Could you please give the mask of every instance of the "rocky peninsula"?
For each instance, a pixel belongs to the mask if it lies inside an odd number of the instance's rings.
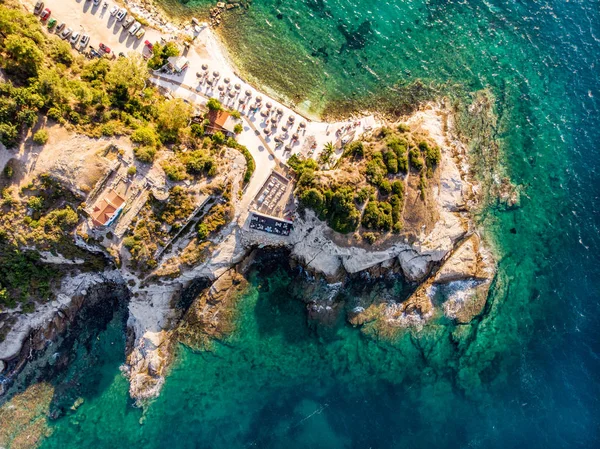
[[[433,166],[417,168],[418,159],[428,151],[426,144],[403,175],[395,172],[391,179],[403,183],[402,227],[367,230],[365,222],[353,232],[338,232],[294,195],[293,231],[285,236],[254,229],[250,226],[258,194],[276,166],[293,186],[301,181],[294,178],[294,166],[276,154],[262,163],[271,142],[251,140],[258,122],[245,113],[247,142],[198,137],[185,121],[170,135],[172,123],[147,121],[148,132],[141,135],[139,128],[98,138],[92,126],[77,124],[59,115],[44,125],[50,132],[50,143],[37,145],[29,135],[15,150],[0,149],[3,170],[10,166],[11,177],[2,186],[11,198],[2,205],[13,214],[42,221],[47,210],[76,210],[80,214],[64,225],[61,239],[31,234],[31,219],[19,221],[15,244],[41,254],[40,264],[57,267],[59,276],[41,306],[27,312],[22,304],[2,310],[0,352],[1,393],[7,396],[38,377],[70,327],[100,306],[108,317],[110,308],[126,304],[128,341],[124,371],[130,382],[130,396],[140,405],[159,394],[179,342],[202,348],[232,330],[236,295],[244,289],[247,270],[257,250],[283,252],[304,271],[313,287],[304,297],[310,319],[327,321],[333,311],[343,311],[349,324],[371,330],[376,326],[381,337],[405,330],[417,330],[441,317],[465,324],[482,314],[495,272],[495,258],[477,226],[476,215],[487,191],[481,186],[468,140],[457,130],[457,113],[443,101],[416,106],[414,114],[388,121],[358,118],[339,124],[309,122],[305,127],[316,132],[315,145],[329,138],[329,128],[348,129],[358,122],[351,140],[340,139],[341,145],[326,158],[302,156],[301,160],[319,160],[321,181],[334,182],[350,141],[372,142],[383,128],[398,129],[427,141],[440,152]],[[396,276],[408,287],[398,296],[390,292],[378,296],[360,295],[340,309],[336,291],[359,276],[372,281]],[[179,91],[167,91],[168,101],[156,94],[151,100],[164,106],[167,115],[193,117],[189,100],[177,99]],[[114,225],[106,219],[99,228],[97,209],[109,195],[126,203]],[[59,187],[72,193],[72,199],[38,207],[32,197],[55,198],[49,191]],[[196,97],[197,116],[218,108],[209,99]],[[246,183],[248,152],[259,162],[252,178]],[[57,135],[76,143],[63,153],[57,151]],[[155,140],[173,142],[155,155]],[[367,202],[376,201],[372,190],[359,210],[364,214]],[[65,254],[63,236],[69,241],[70,254]],[[362,180],[365,171],[357,165],[355,172]],[[473,101],[473,110],[490,106]],[[196,235],[202,224],[206,227],[201,238]],[[107,75],[107,89],[115,88]],[[158,93],[162,84],[155,78]]]

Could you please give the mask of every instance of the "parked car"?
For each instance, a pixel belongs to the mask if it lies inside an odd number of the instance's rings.
[[[119,9],[117,5],[114,5],[110,8],[109,13],[112,17],[116,16],[119,11]]]
[[[70,39],[70,43],[73,45],[76,44],[80,37],[80,33],[78,31],[74,31],[76,32],[73,32]]]
[[[56,25],[57,21],[55,18],[52,18],[48,21],[47,26],[48,30],[50,30]]]
[[[135,21],[129,30],[130,35],[134,36],[139,29],[140,29],[141,25],[139,22]]]
[[[100,58],[101,56],[101,54],[96,51],[93,47],[90,47],[89,54],[91,58]]]
[[[107,54],[111,53],[111,49],[107,46],[102,43],[99,44],[99,49],[105,53]]]
[[[60,22],[57,27],[56,26],[55,32],[58,33],[62,32],[66,25],[65,22]]]
[[[81,39],[79,43],[80,50],[83,51],[86,47],[88,44],[90,40],[90,36],[86,34],[84,34],[81,38]]]
[[[137,39],[141,39],[145,34],[145,30],[144,28],[140,28],[135,35]]]
[[[135,20],[134,18],[130,16],[123,22],[122,27],[125,29],[129,28],[129,26],[131,26]]]
[[[127,11],[123,8],[121,8],[116,15],[117,22],[118,21],[122,21],[126,16],[127,15]]]
[[[144,43],[147,48],[148,46],[148,49],[152,51],[153,49],[153,44],[148,40],[147,39]]]
[[[99,5],[100,1],[101,0],[93,0],[93,4],[96,6]]]
[[[60,35],[61,38],[63,39],[67,39],[71,34],[73,30],[70,28],[66,28]]]
[[[37,1],[34,8],[34,14],[36,15],[40,13],[43,9],[44,7],[44,3],[41,1]]]
[[[50,16],[51,15],[51,11],[49,8],[45,8],[41,14],[40,17],[42,21],[43,21],[47,20]]]

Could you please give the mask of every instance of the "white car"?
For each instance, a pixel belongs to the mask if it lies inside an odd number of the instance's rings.
[[[80,35],[80,33],[76,31],[71,35],[70,42],[72,45],[76,44],[79,39]]]
[[[133,35],[138,31],[141,26],[142,25],[138,22],[136,20],[133,25],[129,28],[129,31],[130,35]]]
[[[84,34],[81,38],[81,39],[79,43],[80,50],[82,50],[83,51],[87,46],[90,40],[90,36],[86,34]]]
[[[61,38],[63,39],[67,39],[71,34],[73,30],[70,28],[66,28],[60,35]]]
[[[119,9],[117,5],[113,5],[110,9],[109,12],[110,15],[114,17],[119,11]]]
[[[122,21],[126,16],[127,15],[127,11],[123,8],[122,8],[117,12],[116,17],[117,21]]]

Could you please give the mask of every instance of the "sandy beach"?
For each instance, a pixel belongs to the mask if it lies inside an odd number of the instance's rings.
[[[331,142],[338,148],[337,156],[341,155],[342,145],[379,125],[373,116],[342,122],[330,123],[311,120],[277,101],[240,78],[217,37],[206,24],[201,24],[195,31],[191,24],[182,30],[169,23],[160,24],[136,2],[127,2],[130,12],[156,26],[155,30],[147,26],[145,36],[140,39],[131,36],[109,12],[114,2],[108,2],[108,7],[104,8],[88,0],[49,0],[44,3],[59,22],[65,21],[68,27],[90,35],[91,39],[90,46],[96,47],[101,43],[109,46],[114,54],[134,52],[150,52],[144,43],[147,39],[151,43],[172,39],[182,44],[186,35],[193,39],[191,46],[182,53],[190,64],[182,74],[155,73],[152,82],[168,90],[171,95],[183,98],[194,104],[204,105],[211,97],[219,99],[227,108],[240,111],[243,118],[244,130],[238,137],[238,141],[248,147],[256,161],[257,169],[256,178],[263,179],[277,165],[285,162],[293,154],[299,154],[316,159],[326,143]],[[258,179],[247,188],[248,194],[259,188]],[[33,10],[34,0],[22,0],[28,10]]]

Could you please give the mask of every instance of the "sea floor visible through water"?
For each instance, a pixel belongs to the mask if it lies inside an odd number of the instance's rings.
[[[42,447],[206,447],[419,448],[423,447],[540,448],[600,447],[600,339],[599,242],[600,86],[600,10],[598,1],[535,0],[526,2],[413,0],[409,1],[308,0],[297,2],[254,0],[247,8],[228,12],[219,32],[239,70],[252,81],[280,94],[303,110],[326,114],[378,108],[400,112],[420,98],[445,94],[467,103],[472,92],[485,88],[494,93],[498,118],[494,136],[501,150],[507,175],[522,188],[521,204],[509,210],[492,201],[480,214],[480,227],[497,248],[500,266],[485,315],[468,327],[436,322],[419,333],[404,333],[394,342],[377,340],[341,322],[329,329],[309,325],[302,302],[290,300],[286,290],[291,278],[285,270],[253,273],[251,290],[240,300],[238,329],[227,341],[216,343],[213,351],[196,352],[183,347],[159,397],[144,413],[130,404],[127,382],[118,368],[124,359],[123,327],[115,323],[97,337],[103,356],[89,359],[82,353],[71,369],[96,380],[77,393],[86,399],[81,407],[50,423],[53,433]],[[195,15],[194,4],[206,12],[209,1],[190,1],[177,13]]]

